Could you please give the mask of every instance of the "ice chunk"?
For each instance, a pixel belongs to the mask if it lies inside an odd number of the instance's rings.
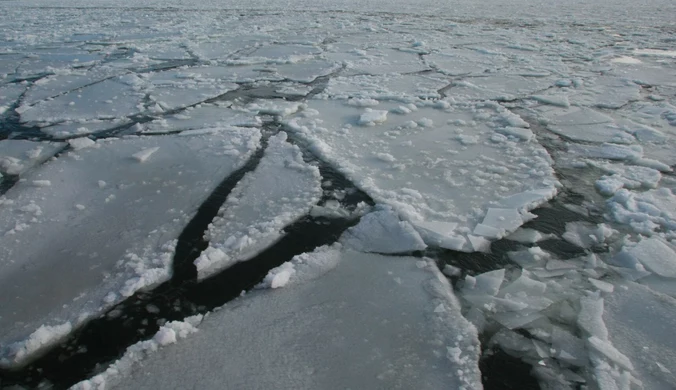
[[[260,115],[273,115],[283,117],[296,113],[305,109],[306,105],[301,102],[278,101],[262,100],[258,100],[246,105],[245,109],[250,112]]]
[[[384,110],[375,110],[367,108],[364,113],[360,116],[359,120],[359,124],[363,126],[374,126],[378,124],[384,123],[387,119],[387,115],[388,111]]]
[[[503,282],[505,273],[505,269],[500,269],[498,270],[492,271],[481,274],[473,278],[473,283],[466,283],[463,289],[463,295],[471,294],[488,295],[495,296],[499,290]]]
[[[139,162],[142,163],[149,159],[152,155],[153,154],[159,150],[159,147],[152,147],[154,148],[150,148],[144,149],[132,155],[133,158]]]
[[[521,275],[511,283],[502,289],[500,291],[499,295],[503,297],[507,295],[525,294],[528,296],[538,297],[543,295],[546,289],[546,284],[528,277],[527,271],[522,271]]]
[[[676,196],[667,188],[661,188],[638,193],[623,189],[617,191],[607,202],[607,206],[609,210],[609,215],[616,221],[630,225],[636,232],[647,235],[651,235],[658,229],[672,230],[676,228]]]
[[[524,223],[521,213],[515,209],[511,209],[489,208],[481,224],[477,225],[474,231],[475,234],[485,236],[491,238],[500,238],[509,233],[515,230]]]
[[[535,136],[533,132],[527,128],[517,127],[508,127],[496,128],[497,132],[508,136],[512,136],[524,141],[528,141],[533,140]]]
[[[555,259],[549,259],[546,264],[545,268],[550,271],[561,270],[565,270],[576,269],[579,265],[571,261],[563,261]]]
[[[457,250],[461,250],[465,247],[466,241],[465,237],[456,234],[455,230],[458,225],[458,223],[437,221],[411,221],[412,224],[422,237],[426,244],[433,245],[448,249]]]
[[[462,273],[462,269],[448,264],[445,264],[443,270],[442,269],[443,274],[449,277],[460,276]]]
[[[80,138],[71,139],[67,141],[70,146],[73,150],[78,150],[93,147],[96,145],[96,142],[90,139],[91,138],[82,137]]]
[[[608,331],[602,317],[604,310],[604,299],[596,295],[591,295],[589,296],[584,296],[580,298],[580,311],[578,315],[577,324],[590,335],[605,341],[608,337]]]
[[[538,320],[544,317],[544,315],[540,313],[535,313],[525,314],[518,312],[505,312],[503,313],[498,313],[493,316],[493,319],[508,329],[514,329],[521,328],[528,324]]]
[[[157,344],[161,346],[165,346],[171,344],[176,343],[177,339],[176,336],[176,332],[172,329],[163,327],[154,335],[153,339]]]
[[[601,291],[607,293],[612,293],[614,290],[614,285],[610,283],[600,280],[592,278],[588,278],[589,282],[596,288]]]
[[[595,336],[591,336],[588,340],[590,346],[602,354],[608,359],[614,363],[618,364],[623,368],[629,370],[633,370],[634,368],[630,360],[624,355],[617,350],[609,341],[599,338]]]
[[[287,143],[287,133],[281,132],[269,139],[268,146],[263,157],[255,170],[249,173],[238,183],[219,210],[219,215],[212,221],[205,236],[209,241],[209,246],[195,261],[199,278],[205,278],[240,261],[248,260],[281,238],[283,228],[308,212],[321,196],[321,178],[317,168],[304,162],[299,147]]]
[[[614,234],[619,233],[605,224],[598,224],[596,226],[581,222],[570,222],[566,224],[566,232],[561,236],[567,241],[582,248],[588,248],[602,244]]]
[[[295,256],[292,260],[270,270],[258,288],[279,288],[312,281],[320,277],[337,266],[341,259],[340,253],[335,249],[339,246],[328,247],[324,246],[316,249],[312,252]]]
[[[545,203],[557,194],[557,190],[555,186],[534,190],[530,190],[515,194],[500,200],[499,203],[502,207],[511,208],[515,208],[521,212],[525,212],[533,209]]]
[[[346,245],[346,246],[356,250],[366,252],[389,253],[395,253],[410,252],[425,249],[427,246],[416,230],[407,221],[401,221],[391,207],[383,205],[377,205],[374,211],[362,217],[359,223],[345,232],[339,241]]]
[[[555,356],[567,362],[577,366],[585,366],[587,362],[587,354],[585,350],[585,346],[583,341],[568,331],[557,326],[554,326],[552,332],[552,348],[556,351]]]

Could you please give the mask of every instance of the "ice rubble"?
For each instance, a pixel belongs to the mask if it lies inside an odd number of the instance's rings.
[[[218,216],[212,221],[205,235],[210,244],[195,261],[199,279],[205,278],[237,262],[250,259],[282,237],[284,228],[307,213],[322,195],[321,178],[318,168],[304,162],[299,148],[288,143],[286,133],[281,132],[270,138],[263,157],[255,170],[249,173],[238,183],[219,210]]]
[[[228,387],[321,388],[442,388],[473,389],[481,387],[478,365],[479,347],[476,331],[459,313],[459,305],[447,282],[432,262],[408,257],[392,257],[361,253],[336,247],[321,247],[311,253],[301,255],[270,273],[265,286],[285,288],[273,290],[254,291],[205,317],[196,333],[185,342],[146,356],[142,363],[132,369],[117,370],[78,384],[75,389],[88,389],[143,387],[160,388],[182,383],[203,388],[223,388],[222,378],[228,378]],[[210,375],[215,370],[223,374],[218,376]],[[142,348],[140,344],[129,351]]]
[[[592,383],[600,389],[669,388],[676,384],[676,379],[669,370],[669,356],[673,356],[673,347],[658,346],[656,342],[672,320],[667,311],[656,311],[655,306],[674,305],[674,299],[653,290],[667,287],[666,280],[676,278],[676,252],[671,244],[658,237],[650,237],[633,244],[629,243],[613,257],[607,257],[607,264],[594,254],[567,260],[560,260],[537,246],[510,253],[510,258],[521,266],[521,270],[501,269],[474,276],[466,275],[459,290],[465,306],[465,315],[479,330],[491,335],[487,348],[497,345],[508,353],[532,364],[536,375],[544,386],[570,386],[576,383]],[[564,238],[577,245],[585,248],[602,243],[612,234],[618,233],[603,224],[593,227],[578,222],[567,225]],[[646,356],[654,353],[653,349],[662,351],[664,358],[656,362]],[[651,323],[654,330],[643,329],[637,321],[640,317]],[[529,333],[529,338],[513,331],[520,328]],[[636,280],[652,289],[622,279]],[[651,315],[636,314],[650,309]],[[666,288],[667,292],[676,295],[675,291]],[[662,317],[664,322],[653,320]]]
[[[258,145],[261,133],[255,129],[228,128],[212,134],[141,137],[89,141],[87,148],[76,148],[30,172],[0,199],[1,238],[0,291],[6,298],[0,310],[3,366],[21,365],[28,355],[20,352],[40,345],[32,340],[44,338],[32,332],[42,325],[67,324],[73,327],[139,290],[167,280],[171,274],[171,264],[177,237],[202,203],[223,178],[244,164]],[[58,270],[59,276],[54,278],[54,269]]]

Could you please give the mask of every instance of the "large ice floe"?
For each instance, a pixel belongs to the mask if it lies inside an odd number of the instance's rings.
[[[122,360],[104,373],[77,385],[75,389],[144,387],[159,388],[188,383],[203,388],[222,388],[224,377],[231,388],[389,388],[393,389],[422,388],[436,389],[448,386],[459,389],[480,388],[480,373],[477,365],[480,349],[475,328],[459,314],[460,307],[447,281],[432,261],[406,257],[392,257],[362,253],[337,246],[320,248],[314,252],[301,255],[273,270],[262,286],[274,289],[253,292],[207,316],[198,327],[197,333],[169,348],[150,354],[144,353],[131,355],[131,350],[139,350],[143,345],[133,346]],[[161,346],[164,333],[172,333],[161,329],[153,340]],[[127,360],[149,356],[134,367]],[[343,288],[347,279],[352,287]]]
[[[676,347],[671,336],[676,300],[676,77],[673,25],[676,3],[667,0],[582,2],[468,1],[246,1],[122,0],[112,4],[98,0],[7,0],[0,3],[0,377],[0,386],[105,388],[268,388],[291,389],[378,388],[479,389],[495,380],[515,389],[534,379],[544,389],[639,390],[676,388]],[[95,340],[117,331],[112,320],[97,330],[90,320],[115,316],[145,326],[121,332],[118,358],[78,337],[78,328]],[[483,362],[508,357],[530,368],[531,378],[514,378],[500,370],[480,372]],[[147,304],[141,314],[128,308],[150,298],[172,300],[163,308]],[[71,373],[52,369],[77,358],[92,363]],[[57,354],[42,355],[67,338]]]
[[[30,172],[1,198],[0,219],[2,223],[0,289],[4,298],[0,309],[4,364],[15,364],[65,333],[56,331],[61,326],[74,327],[142,288],[147,288],[167,280],[171,275],[173,254],[178,236],[201,204],[224,178],[244,164],[259,144],[260,133],[257,129],[223,128],[208,134],[108,139],[95,142],[89,139],[71,139],[71,148],[58,158]],[[52,338],[47,336],[42,325],[57,326]]]

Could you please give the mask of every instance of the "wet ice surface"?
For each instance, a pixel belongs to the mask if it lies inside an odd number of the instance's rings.
[[[671,324],[676,292],[676,180],[675,176],[676,72],[671,22],[675,4],[658,0],[640,5],[619,0],[598,4],[570,2],[540,6],[513,1],[476,9],[473,4],[409,3],[297,2],[298,14],[278,5],[250,1],[224,6],[213,0],[190,6],[179,1],[105,5],[95,0],[71,2],[65,7],[37,0],[3,2],[0,29],[0,253],[0,362],[3,368],[0,384],[54,385],[59,389],[91,377],[80,386],[131,388],[141,381],[151,388],[199,378],[207,386],[222,383],[220,371],[203,364],[189,371],[179,362],[206,359],[236,376],[232,387],[323,388],[325,382],[334,387],[480,387],[502,382],[522,389],[537,381],[542,388],[645,389],[676,387],[673,344],[661,324]],[[439,283],[431,294],[422,289],[437,271],[423,256],[432,257],[454,285]],[[529,380],[510,377],[506,355],[531,368]],[[349,368],[359,382],[336,382],[336,368],[347,369],[343,362],[360,363]],[[88,340],[119,334],[109,351]],[[317,245],[341,243],[320,257],[310,254]],[[228,301],[256,285],[271,288]],[[253,366],[269,367],[264,376],[247,374]],[[224,351],[243,351],[236,362]],[[60,373],[52,368],[62,363],[71,368]],[[254,340],[264,330],[266,341]]]

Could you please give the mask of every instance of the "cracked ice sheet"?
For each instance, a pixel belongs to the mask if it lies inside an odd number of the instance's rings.
[[[155,134],[197,129],[216,126],[255,127],[259,127],[262,123],[260,118],[248,112],[237,111],[229,108],[214,104],[204,104],[198,106],[189,108],[176,114],[151,121],[142,125],[142,133]]]
[[[640,89],[636,83],[626,79],[615,77],[603,76],[586,80],[583,87],[569,96],[570,103],[574,105],[587,106],[610,109],[617,109],[631,102],[639,100],[641,97],[639,93]]]
[[[676,165],[676,153],[672,152],[676,149],[676,106],[665,102],[658,102],[640,101],[632,104],[619,110],[614,111],[612,115],[616,117],[617,122],[621,124],[625,129],[636,137],[642,146],[646,155],[651,158],[656,159],[670,166]]]
[[[0,116],[8,110],[10,106],[16,102],[26,90],[26,86],[21,84],[8,84],[4,85],[0,85]]]
[[[231,388],[322,389],[412,389],[476,389],[481,387],[478,360],[480,349],[476,329],[463,318],[451,287],[432,262],[406,257],[391,257],[323,247],[312,253],[300,255],[286,265],[293,274],[285,287],[250,293],[206,317],[195,334],[186,341],[152,355],[126,377],[110,381],[112,388],[169,388],[177,386],[195,386],[202,389],[221,389],[225,380]]]
[[[673,336],[673,331],[676,325],[676,300],[672,298],[655,292],[646,287],[635,283],[628,282],[615,288],[615,292],[606,297],[603,318],[609,332],[609,338],[615,347],[630,359],[634,367],[634,375],[643,382],[643,389],[666,390],[676,388],[676,370],[674,366],[676,359],[676,340]]]
[[[385,74],[398,74],[419,72],[424,70],[429,69],[422,61],[416,53],[407,52],[388,48],[364,49],[356,53],[364,53],[364,55],[350,60],[346,59],[351,57],[350,53],[332,53],[326,57],[342,62],[346,65],[346,74],[368,74],[372,75]]]
[[[190,106],[218,96],[230,91],[237,89],[239,85],[229,82],[215,82],[211,80],[201,80],[183,77],[183,70],[177,71],[156,72],[148,77],[149,84],[148,89],[143,91],[148,94],[150,110],[154,112],[158,112]]]
[[[141,91],[141,85],[145,83],[134,75],[127,75],[103,81],[78,90],[71,91],[52,100],[43,101],[33,105],[22,105],[16,109],[24,123],[35,124],[74,120],[109,119],[127,116],[138,113],[144,110],[141,100],[144,95]]]
[[[183,69],[179,74],[183,77],[189,78],[193,78],[199,81],[212,80],[224,81],[241,83],[246,82],[269,81],[283,81],[284,77],[276,73],[273,66],[268,67],[258,64],[256,65],[224,66],[210,66],[192,67],[187,69]]]
[[[205,237],[209,242],[209,246],[195,261],[199,279],[205,278],[238,262],[250,259],[275,242],[283,236],[282,229],[307,213],[310,209],[321,197],[321,178],[318,168],[305,163],[299,148],[286,142],[287,133],[281,132],[269,139],[265,153],[256,169],[245,176],[232,191],[205,233]]]
[[[494,72],[505,66],[507,59],[503,56],[496,53],[495,54],[483,53],[479,51],[465,48],[459,49],[443,49],[439,52],[426,55],[425,59],[428,64],[442,73],[452,76],[475,74],[481,74],[489,71]]]
[[[222,180],[245,163],[259,143],[261,133],[256,129],[239,129],[231,128],[214,134],[194,136],[164,136],[101,140],[82,144],[89,147],[68,153],[30,173],[1,199],[0,218],[0,293],[4,297],[0,312],[0,334],[3,347],[8,347],[11,342],[23,340],[41,325],[70,323],[73,327],[138,290],[166,280],[170,277],[172,259],[177,237],[205,199]],[[9,365],[20,363],[22,358],[4,350]]]
[[[259,47],[250,54],[236,57],[225,62],[235,65],[270,64],[293,64],[312,59],[322,52],[321,48],[313,45],[287,44],[273,44]]]
[[[462,80],[453,82],[451,89],[447,92],[447,96],[459,97],[464,99],[485,100],[514,100],[531,95],[552,86],[555,80],[553,77],[526,77],[518,75],[506,74],[495,74],[488,76],[481,76],[466,78]]]
[[[24,105],[29,104],[34,104],[44,99],[55,97],[86,86],[100,82],[115,75],[116,72],[111,72],[111,70],[106,68],[97,68],[89,71],[80,70],[64,71],[59,74],[52,75],[44,77],[38,80],[28,89],[22,102]]]
[[[392,75],[361,75],[348,77],[340,76],[331,78],[325,91],[317,96],[321,98],[330,98],[343,99],[352,98],[386,100],[393,100],[410,103],[420,99],[437,98],[441,97],[438,91],[448,85],[449,81],[443,78],[423,75],[404,75],[394,74]]]
[[[40,128],[40,131],[57,139],[63,139],[77,137],[81,137],[92,134],[96,134],[108,130],[130,124],[130,120],[126,118],[118,118],[111,120],[101,120],[79,121],[68,121]]]
[[[35,142],[24,140],[2,140],[0,143],[0,174],[19,175],[31,168],[42,163],[53,156],[65,146],[65,143],[42,142]]]
[[[421,230],[427,243],[467,251],[478,250],[457,234],[467,234],[483,221],[485,209],[491,208],[496,218],[489,218],[488,226],[495,228],[480,234],[495,238],[515,229],[528,218],[522,213],[550,199],[556,192],[556,181],[549,156],[544,148],[532,140],[506,136],[500,133],[509,122],[515,123],[517,118],[495,104],[451,104],[444,101],[433,104],[441,108],[419,107],[389,102],[380,103],[372,108],[352,107],[351,101],[311,100],[298,117],[286,121],[287,127],[309,142],[312,152],[332,164],[376,201],[390,205],[405,219]],[[358,126],[364,115],[381,112],[385,123],[366,123],[373,126]]]
[[[560,107],[545,106],[537,110],[539,115],[546,124],[549,130],[568,139],[575,141],[596,142],[609,142],[625,144],[635,143],[636,139],[628,132],[623,130],[619,125],[614,122],[613,118],[598,111],[589,108],[581,107],[560,108]]]

